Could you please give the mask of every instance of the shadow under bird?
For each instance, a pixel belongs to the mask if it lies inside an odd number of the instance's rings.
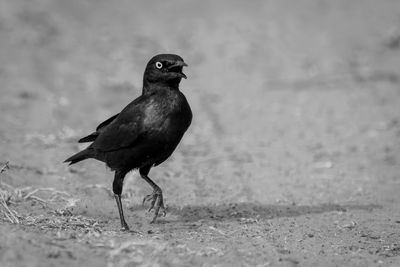
[[[166,212],[164,204],[162,191],[158,185],[150,179],[148,175],[151,168],[165,161],[173,152],[191,123],[192,113],[189,105],[184,95],[179,89],[179,85],[182,78],[186,79],[186,75],[182,72],[183,67],[187,65],[180,56],[172,54],[162,54],[154,56],[148,63],[144,73],[142,95],[131,102],[119,113],[99,124],[95,132],[79,140],[79,142],[92,142],[87,148],[64,161],[73,164],[86,159],[92,158],[103,162],[115,172],[113,184],[113,189],[119,213],[122,229],[130,230],[125,220],[121,200],[121,196],[125,175],[133,169],[139,169],[140,176],[153,188],[153,193],[144,198],[143,203],[150,201],[150,212],[154,207],[155,213],[151,222],[155,222],[160,210],[165,217]]]

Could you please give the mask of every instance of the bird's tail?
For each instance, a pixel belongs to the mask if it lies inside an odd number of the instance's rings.
[[[64,161],[65,163],[68,162],[69,162],[69,165],[71,165],[86,159],[91,158],[91,151],[87,148],[75,154]]]

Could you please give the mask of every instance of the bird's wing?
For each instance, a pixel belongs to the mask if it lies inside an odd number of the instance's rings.
[[[144,115],[145,106],[148,98],[144,96],[140,96],[123,109],[115,119],[106,127],[102,129],[92,145],[94,149],[104,152],[115,151],[126,147],[133,146],[139,139],[142,134]]]
[[[108,119],[104,121],[97,126],[96,131],[99,131],[106,126],[112,122],[119,114],[120,113],[116,114]]]
[[[82,138],[78,141],[79,143],[90,142],[94,141],[99,135],[103,128],[110,124],[119,114],[119,113],[115,115],[106,120],[98,125],[95,132],[94,132],[89,135]]]

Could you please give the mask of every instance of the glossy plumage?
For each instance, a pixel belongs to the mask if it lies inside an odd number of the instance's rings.
[[[128,229],[123,214],[120,196],[122,192],[123,180],[126,174],[133,169],[138,168],[141,176],[153,187],[154,193],[144,198],[151,201],[151,209],[155,206],[155,214],[153,221],[157,218],[160,209],[164,209],[162,191],[148,176],[151,167],[158,165],[167,159],[175,149],[191,123],[192,113],[189,105],[185,97],[179,89],[180,80],[187,77],[182,73],[182,69],[186,64],[181,57],[171,54],[163,54],[153,57],[148,63],[144,74],[142,95],[135,99],[120,112],[98,125],[95,132],[79,140],[79,142],[93,142],[84,150],[72,156],[65,161],[73,164],[88,158],[93,158],[106,163],[115,173],[113,188],[116,198],[121,220],[121,224],[124,229]]]

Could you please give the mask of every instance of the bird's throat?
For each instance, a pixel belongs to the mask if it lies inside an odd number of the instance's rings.
[[[143,84],[142,95],[156,92],[165,91],[175,90],[179,91],[179,86],[181,79],[182,78],[177,78],[175,79],[170,79],[172,80],[154,82],[144,79]]]

